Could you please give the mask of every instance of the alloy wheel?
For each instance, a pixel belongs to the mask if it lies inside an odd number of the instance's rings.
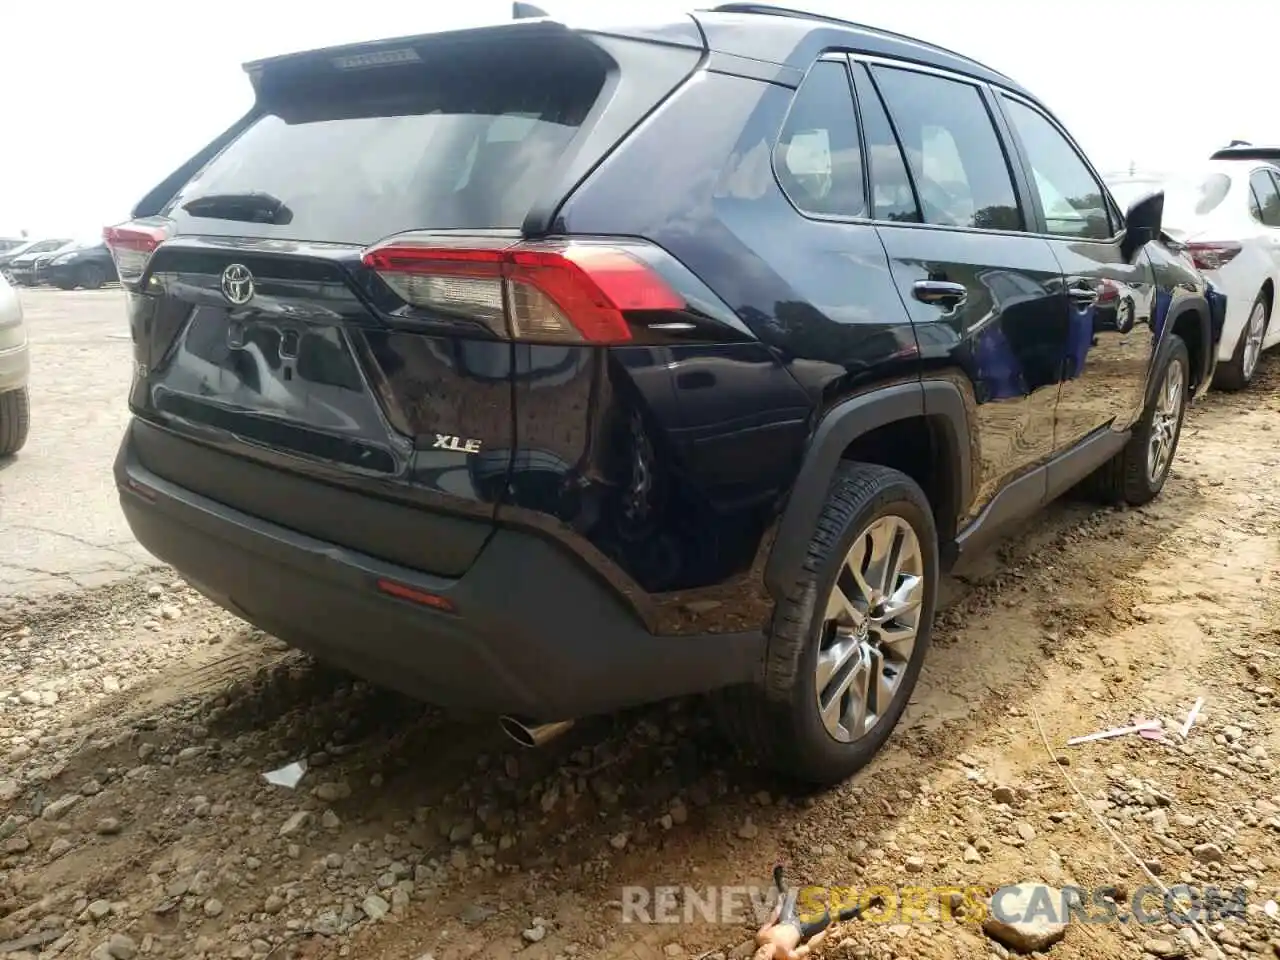
[[[1243,376],[1246,381],[1252,378],[1261,354],[1266,324],[1266,308],[1264,302],[1256,302],[1249,318],[1245,333],[1245,341],[1241,367]]]
[[[1182,364],[1174,361],[1169,366],[1156,396],[1149,437],[1147,463],[1148,479],[1153,485],[1158,483],[1169,468],[1178,431],[1185,405],[1185,377]]]
[[[887,515],[875,519],[856,537],[840,568],[825,607],[815,675],[818,712],[830,736],[841,742],[852,742],[868,734],[887,713],[907,671],[918,636],[925,589],[924,555],[913,527],[902,517]]]

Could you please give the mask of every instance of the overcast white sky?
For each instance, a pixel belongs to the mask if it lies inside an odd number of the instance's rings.
[[[498,0],[382,0],[376,3],[327,5],[299,0],[224,0],[212,5],[190,6],[168,0],[133,0],[126,4],[6,4],[0,18],[0,56],[6,88],[0,123],[0,232],[98,234],[102,225],[124,219],[137,198],[251,106],[250,86],[239,65],[256,57],[332,44],[508,20],[512,4]],[[1234,138],[1280,143],[1280,113],[1273,105],[1276,47],[1264,0],[1217,0],[1209,5],[1180,0],[878,0],[790,0],[789,5],[846,17],[930,40],[981,60],[1029,87],[1055,111],[1102,170],[1138,165],[1163,169],[1197,161]],[[716,0],[544,0],[538,5],[564,18],[680,13]]]

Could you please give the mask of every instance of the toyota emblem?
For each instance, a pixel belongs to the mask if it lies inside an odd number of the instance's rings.
[[[247,267],[239,263],[227,266],[221,276],[221,290],[225,298],[233,305],[243,305],[249,302],[255,294],[254,280],[253,276]]]

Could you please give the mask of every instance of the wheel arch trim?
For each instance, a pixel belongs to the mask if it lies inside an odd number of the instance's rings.
[[[972,458],[967,407],[959,386],[949,380],[929,379],[884,386],[837,402],[822,416],[812,434],[779,523],[777,535],[765,565],[764,580],[767,591],[778,600],[796,583],[831,483],[846,448],[858,438],[889,424],[914,419],[928,420],[940,442],[940,452],[953,478],[947,503],[933,505],[940,516],[939,535],[944,544],[954,538],[956,522],[971,500]]]

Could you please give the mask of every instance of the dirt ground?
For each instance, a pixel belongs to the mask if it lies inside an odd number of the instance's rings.
[[[620,909],[628,888],[764,886],[776,861],[795,884],[990,890],[1025,880],[1103,890],[1126,916],[1149,878],[1117,838],[1163,883],[1246,891],[1244,916],[1203,920],[1197,932],[1165,922],[1074,922],[1046,954],[1058,960],[1153,956],[1280,957],[1280,923],[1272,903],[1280,883],[1280,734],[1278,728],[1280,517],[1280,359],[1270,359],[1248,395],[1212,394],[1192,411],[1165,495],[1143,511],[1109,510],[1067,500],[952,580],[923,678],[902,725],[875,763],[848,784],[825,793],[799,796],[736,758],[696,699],[587,722],[539,752],[519,752],[487,718],[463,722],[320,668],[217,610],[165,571],[0,608],[0,805],[0,954],[12,957],[320,958],[716,958],[750,956],[753,918],[674,910],[676,923],[633,922]],[[937,899],[918,923],[885,907],[837,927],[816,955],[881,960],[1007,957],[972,918],[939,923]],[[1066,747],[1068,737],[1156,717],[1174,731],[1198,697],[1205,705],[1188,738],[1122,738]],[[266,783],[262,773],[305,757],[309,767],[295,790]]]

